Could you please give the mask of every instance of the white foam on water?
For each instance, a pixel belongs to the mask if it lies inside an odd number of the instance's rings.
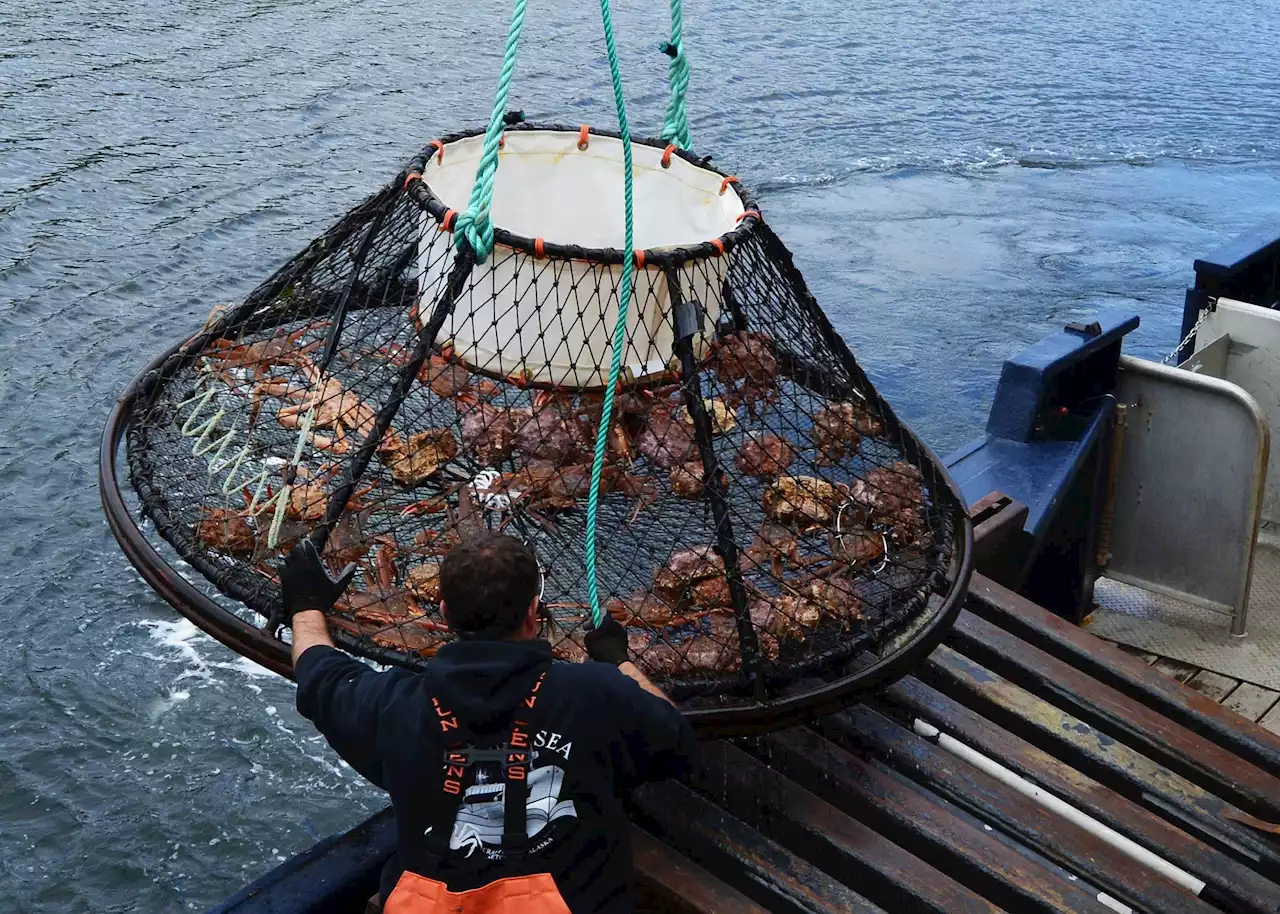
[[[256,694],[263,694],[261,679],[275,679],[275,674],[242,656],[234,655],[229,660],[215,659],[225,649],[187,619],[151,619],[135,623],[146,630],[159,649],[156,653],[139,652],[141,656],[161,664],[180,663],[185,667],[174,676],[168,695],[158,700],[150,710],[150,716],[153,721],[191,697],[190,689],[213,685],[242,687]]]

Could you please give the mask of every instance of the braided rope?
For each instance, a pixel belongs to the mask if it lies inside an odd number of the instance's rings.
[[[600,0],[603,29],[610,69],[624,162],[624,253],[619,298],[618,318],[614,328],[609,377],[605,388],[593,460],[587,509],[584,552],[587,590],[594,626],[603,623],[604,613],[599,600],[596,561],[596,527],[599,492],[609,430],[611,424],[615,392],[621,369],[621,357],[625,342],[626,319],[633,290],[634,241],[633,210],[633,160],[624,96],[609,0]]]
[[[518,52],[518,45],[523,26],[528,0],[516,0],[507,38],[504,57],[490,121],[486,131],[482,153],[467,210],[456,218],[454,238],[463,237],[474,252],[477,262],[485,262],[492,250],[495,238],[490,214],[507,103]]]
[[[693,145],[686,110],[686,97],[690,79],[690,66],[684,50],[682,30],[682,0],[671,0],[671,40],[661,49],[670,56],[669,69],[669,78],[671,93],[661,136],[665,140],[687,151]]]

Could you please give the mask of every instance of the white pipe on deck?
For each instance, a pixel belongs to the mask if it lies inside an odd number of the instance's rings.
[[[1067,803],[1006,767],[952,737],[925,721],[915,718],[912,728],[916,733],[1058,815],[1076,825],[1130,857],[1198,896],[1206,885],[1204,881],[1155,854],[1101,822]]]

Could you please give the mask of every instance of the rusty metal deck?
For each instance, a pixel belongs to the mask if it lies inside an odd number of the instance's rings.
[[[633,816],[641,833],[636,869],[646,907],[686,911],[861,912],[1166,912],[1280,912],[1280,838],[1261,829],[1280,820],[1280,736],[979,575],[956,629],[916,675],[895,685],[876,701],[798,728],[754,739],[707,744],[701,768],[686,784],[664,783],[638,792]],[[989,757],[1206,883],[1197,896],[914,732],[917,718]]]

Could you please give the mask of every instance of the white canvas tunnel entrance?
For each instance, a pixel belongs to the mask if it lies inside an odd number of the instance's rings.
[[[497,242],[491,257],[474,268],[473,277],[438,338],[452,341],[455,354],[475,369],[499,376],[523,376],[528,382],[572,388],[599,387],[606,381],[622,276],[621,264],[605,264],[591,253],[620,249],[624,239],[622,142],[614,138],[591,135],[585,149],[579,148],[579,133],[565,130],[508,131],[496,176],[491,215],[495,227],[551,245],[572,245],[587,249],[579,259],[538,258]],[[701,244],[732,231],[745,210],[740,195],[719,174],[672,155],[664,168],[662,148],[634,144],[635,246],[650,253]],[[624,375],[637,380],[663,371],[672,357],[674,344],[670,315],[670,291],[661,269],[649,264],[635,270],[634,296],[628,315]],[[483,145],[482,135],[451,142],[426,163],[421,180],[446,207],[462,212],[467,208]],[[683,296],[700,301],[712,323],[719,317],[726,260],[712,256],[692,261],[679,270]],[[421,289],[440,288],[453,259],[439,256],[439,246],[450,242],[433,217],[424,212],[420,245]]]

